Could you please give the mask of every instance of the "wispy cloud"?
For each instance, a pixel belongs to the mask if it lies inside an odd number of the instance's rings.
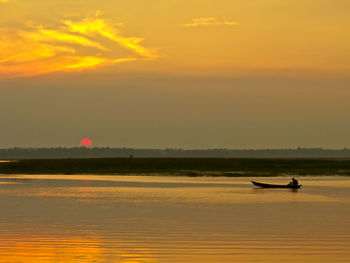
[[[118,28],[112,27],[104,20],[97,17],[75,21],[67,20],[62,22],[57,28],[46,28],[42,26],[35,26],[31,25],[27,30],[0,29],[0,75],[5,75],[11,77],[40,75],[60,71],[77,71],[89,68],[99,67],[105,65],[138,60],[155,59],[157,56],[156,52],[142,45],[142,38],[128,37],[123,36]],[[117,46],[122,47],[129,51],[129,56],[121,57],[117,57],[113,49]],[[115,45],[104,46],[109,42]]]
[[[220,19],[213,17],[207,17],[205,18],[197,18],[191,19],[191,21],[189,23],[183,24],[183,26],[188,27],[210,26],[234,26],[239,25],[239,23],[225,19]]]
[[[107,38],[134,52],[144,57],[151,58],[155,58],[154,52],[144,47],[140,44],[143,40],[142,38],[128,37],[121,36],[119,30],[108,25],[101,19],[92,19],[94,20],[88,18],[81,22],[77,23],[70,21],[65,21],[65,23],[73,33],[80,33],[92,37],[98,34]]]

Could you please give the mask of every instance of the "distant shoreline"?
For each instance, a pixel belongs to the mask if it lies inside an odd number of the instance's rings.
[[[350,159],[350,149],[345,148],[341,149],[306,148],[284,149],[177,149],[173,148],[165,149],[149,149],[127,148],[96,147],[92,148],[80,147],[72,147],[70,148],[60,147],[54,148],[14,148],[0,149],[0,160],[5,159],[44,159],[48,158],[52,159],[75,158],[126,158],[130,157],[141,158],[260,158],[264,159],[269,158],[280,158],[346,158]]]
[[[222,177],[245,177],[278,176],[317,176],[328,175],[350,176],[350,159],[254,159],[232,158],[95,158],[91,159],[85,158],[83,159],[28,159],[14,160],[14,162],[0,162],[0,174],[63,174],[76,175],[80,174],[103,175],[150,175],[199,177],[203,176]]]

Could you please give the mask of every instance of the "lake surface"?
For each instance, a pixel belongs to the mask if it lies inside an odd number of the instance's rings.
[[[124,263],[175,262],[325,262],[350,262],[350,177],[302,177],[299,182],[304,185],[301,190],[281,189],[255,189],[249,180],[276,183],[287,183],[290,179],[286,177],[260,178],[205,178],[145,176],[35,175],[0,175],[0,262],[120,262]]]

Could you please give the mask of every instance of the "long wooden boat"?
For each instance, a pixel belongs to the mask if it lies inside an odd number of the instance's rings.
[[[297,189],[301,187],[301,185],[296,185],[298,186],[290,184],[284,185],[268,184],[256,182],[255,181],[251,181],[254,185],[262,188],[288,188]]]

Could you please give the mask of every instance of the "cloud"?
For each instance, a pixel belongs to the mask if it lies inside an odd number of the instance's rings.
[[[41,28],[37,28],[39,29],[35,32],[23,32],[22,34],[25,38],[30,39],[37,42],[49,42],[53,43],[58,42],[70,44],[77,44],[83,46],[93,47],[97,48],[101,50],[108,50],[100,44],[96,42],[92,41],[87,38],[83,36],[75,35],[57,31],[55,30],[49,30]]]
[[[144,39],[140,38],[135,38],[125,37],[121,36],[118,30],[109,26],[101,19],[96,19],[92,20],[90,19],[86,19],[79,23],[75,23],[71,21],[65,21],[65,24],[69,27],[71,31],[75,33],[80,33],[92,37],[98,34],[105,37],[138,54],[145,57],[151,58],[155,57],[154,53],[148,49],[139,44]]]
[[[58,28],[46,28],[42,26],[31,26],[25,30],[5,29],[0,29],[0,75],[11,77],[32,76],[61,71],[78,71],[90,68],[100,67],[105,65],[132,61],[153,59],[157,58],[156,52],[142,45],[143,38],[127,37],[123,36],[117,28],[110,26],[107,22],[100,18],[95,17],[76,21],[67,20],[62,22]],[[115,50],[118,46],[128,50],[129,56],[119,57],[115,55]],[[104,45],[110,42],[109,49]]]
[[[198,18],[190,19],[192,20],[188,23],[182,25],[186,27],[190,27],[209,26],[235,26],[240,24],[238,23],[233,21],[229,21],[225,19],[221,20],[218,19],[214,17],[208,17],[206,18]]]

